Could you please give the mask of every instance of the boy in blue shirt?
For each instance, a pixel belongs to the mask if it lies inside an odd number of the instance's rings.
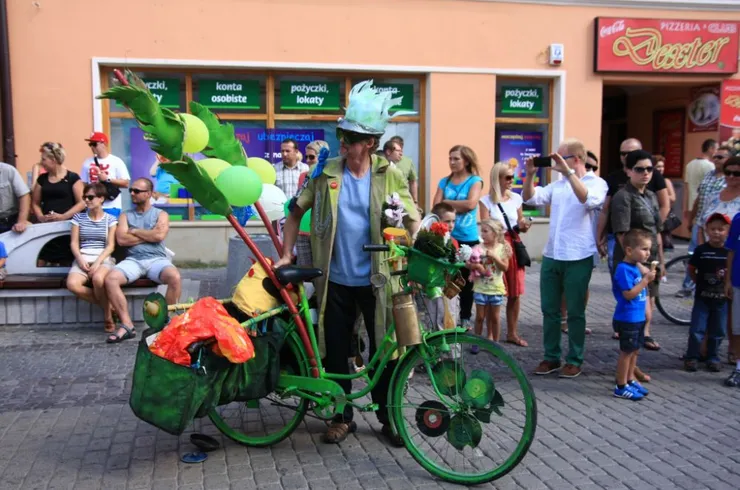
[[[725,276],[725,290],[726,296],[732,300],[732,310],[730,344],[730,352],[736,355],[740,352],[740,257],[736,256],[740,253],[740,214],[736,214],[732,220],[728,238],[725,245],[728,249],[727,268],[727,272]],[[740,360],[737,360],[735,369],[725,381],[725,386],[736,387],[740,387]]]
[[[725,247],[731,220],[724,214],[714,213],[707,220],[704,228],[708,237],[708,242],[699,245],[694,251],[689,262],[688,272],[696,287],[687,349],[684,359],[684,367],[686,371],[695,372],[700,355],[700,346],[707,337],[707,369],[712,372],[720,372],[719,347],[725,335],[728,308],[725,287],[729,251]]]
[[[613,293],[617,302],[613,318],[614,331],[619,333],[620,354],[618,359],[614,397],[636,401],[641,399],[649,393],[635,378],[634,374],[639,348],[643,344],[648,294],[648,286],[655,278],[655,267],[649,269],[642,264],[649,259],[652,241],[651,235],[643,230],[632,229],[623,236],[624,260],[616,266],[613,282]]]
[[[0,240],[0,281],[4,280],[7,276],[6,262],[7,258],[7,253],[4,244]]]

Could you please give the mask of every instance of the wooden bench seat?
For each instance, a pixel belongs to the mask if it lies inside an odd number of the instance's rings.
[[[8,275],[6,279],[0,282],[0,290],[19,289],[25,290],[34,289],[58,289],[56,288],[66,289],[66,276],[61,276],[57,275],[51,276],[25,275]],[[140,279],[124,286],[124,288],[156,288],[158,285],[153,281],[146,279]]]

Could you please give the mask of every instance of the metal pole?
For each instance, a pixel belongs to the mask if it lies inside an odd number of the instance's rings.
[[[16,165],[15,143],[14,126],[12,104],[12,95],[10,65],[10,50],[9,43],[7,5],[5,0],[0,0],[0,106],[1,104],[0,123],[2,125],[3,143],[3,161],[14,166]]]

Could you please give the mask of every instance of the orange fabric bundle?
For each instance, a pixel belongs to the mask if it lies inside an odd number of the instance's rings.
[[[189,366],[191,359],[186,349],[191,343],[212,338],[216,338],[216,344],[213,348],[214,353],[227,358],[232,363],[243,363],[253,358],[255,354],[253,344],[246,331],[237,320],[230,316],[222,304],[212,297],[207,297],[199,300],[184,314],[173,317],[170,322],[159,334],[149,348],[152,353],[179,365]]]

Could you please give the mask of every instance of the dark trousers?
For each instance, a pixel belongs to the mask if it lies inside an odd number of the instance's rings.
[[[466,281],[465,285],[459,294],[460,302],[460,320],[470,320],[472,315],[473,297],[473,282],[470,278],[470,270],[464,267],[461,272]],[[476,240],[471,242],[459,242],[460,245],[466,245],[473,247],[480,242]]]
[[[376,302],[373,286],[350,287],[342,285],[329,281],[327,287],[327,297],[324,318],[324,330],[326,350],[326,356],[323,360],[324,369],[329,373],[342,374],[350,374],[348,359],[351,355],[351,342],[357,311],[361,311],[369,338],[369,354],[371,359],[377,348],[375,340],[375,310]],[[378,404],[379,408],[377,415],[379,421],[384,425],[389,423],[387,404],[388,390],[396,361],[391,361],[381,375],[377,384],[371,393],[373,402]],[[343,421],[348,422],[353,419],[353,407],[347,404],[343,414],[335,416],[335,421]],[[337,380],[347,394],[352,392],[352,380]],[[374,373],[369,372],[371,379]]]
[[[17,214],[2,218],[0,218],[0,234],[11,230],[13,226],[17,223],[19,215]]]
[[[703,341],[707,336],[707,362],[720,363],[719,353],[720,344],[726,335],[728,306],[726,302],[713,302],[697,296],[694,301],[691,323],[688,340],[688,345],[685,360],[698,360],[700,356],[700,347]]]

